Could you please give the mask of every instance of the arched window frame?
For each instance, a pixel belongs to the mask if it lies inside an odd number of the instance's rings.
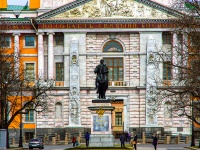
[[[116,53],[120,52],[120,53],[124,51],[124,47],[123,47],[122,43],[117,40],[110,40],[106,41],[103,45],[102,51],[107,53],[108,51],[108,53],[111,52],[113,53],[114,51],[114,53],[118,52]],[[114,46],[106,49],[110,49],[110,51],[109,50],[105,50],[106,47],[112,46],[112,45]],[[111,50],[112,47],[114,49]]]

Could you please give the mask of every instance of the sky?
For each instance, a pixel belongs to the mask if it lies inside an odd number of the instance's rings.
[[[26,4],[28,0],[7,0],[7,4],[10,5],[19,5],[23,6],[26,5]]]

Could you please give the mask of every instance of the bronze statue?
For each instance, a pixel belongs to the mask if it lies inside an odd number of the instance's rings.
[[[108,67],[104,64],[104,60],[102,58],[100,61],[100,64],[96,66],[95,70],[94,71],[95,74],[97,74],[95,84],[97,90],[97,94],[99,94],[99,99],[106,99],[105,95],[106,91],[108,88]]]

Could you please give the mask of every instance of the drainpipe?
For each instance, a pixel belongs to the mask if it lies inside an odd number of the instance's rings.
[[[33,21],[34,20],[30,19],[32,25],[36,32],[37,34],[38,32],[36,28],[33,23]]]

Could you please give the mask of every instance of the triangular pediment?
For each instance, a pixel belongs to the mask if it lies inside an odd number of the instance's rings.
[[[66,19],[86,19],[91,18],[89,19],[95,18],[100,19],[111,18],[126,19],[124,18],[145,19],[172,19],[177,17],[181,15],[182,14],[178,12],[166,7],[151,1],[147,0],[78,0],[51,11],[44,14],[38,17],[38,19],[51,19],[55,20]]]

